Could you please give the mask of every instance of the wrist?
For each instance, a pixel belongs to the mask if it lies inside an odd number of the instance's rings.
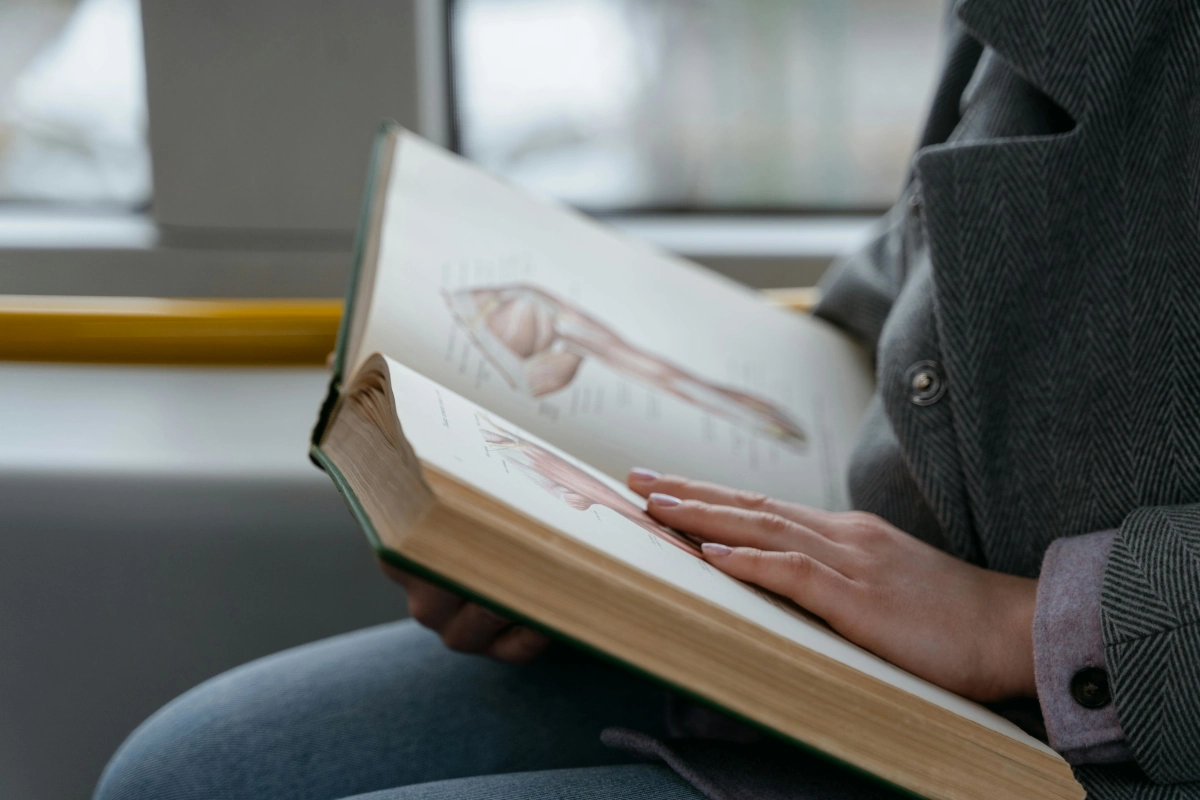
[[[1033,647],[1033,623],[1037,597],[1038,580],[995,573],[997,594],[994,600],[999,617],[992,633],[984,632],[993,646],[983,650],[990,653],[990,661],[996,672],[993,683],[997,700],[1021,697],[1033,697],[1037,696]]]

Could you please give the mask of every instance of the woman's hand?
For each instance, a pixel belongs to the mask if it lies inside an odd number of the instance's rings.
[[[519,664],[530,662],[548,645],[549,639],[541,633],[516,624],[496,613],[391,565],[381,561],[380,566],[386,574],[406,589],[410,614],[421,624],[438,633],[448,648],[465,653],[483,654],[500,661]]]
[[[629,488],[648,498],[648,512],[660,522],[704,542],[705,560],[726,573],[786,597],[820,617],[846,638],[915,674],[966,697],[985,702],[1036,694],[1032,650],[1032,622],[1038,582],[973,566],[904,533],[877,516],[861,512],[833,513],[780,501],[761,495],[637,469],[629,473]]]

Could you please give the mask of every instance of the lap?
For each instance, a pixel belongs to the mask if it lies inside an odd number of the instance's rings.
[[[434,635],[408,621],[365,630],[288,651],[248,664],[207,682],[169,704],[144,723],[119,750],[101,780],[96,800],[223,798],[338,798],[417,784],[510,773],[596,767],[625,762],[628,758],[599,744],[599,730],[614,725],[661,732],[664,691],[624,671],[564,647],[554,648],[531,666],[518,667],[448,652]]]
[[[626,800],[633,797],[642,800],[702,800],[703,795],[663,764],[631,764],[624,765],[491,775],[432,782],[374,792],[348,800],[495,800],[499,798],[519,798],[523,800]]]

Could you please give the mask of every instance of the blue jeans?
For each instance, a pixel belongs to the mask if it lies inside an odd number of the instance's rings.
[[[664,736],[665,690],[567,647],[554,647],[530,666],[516,667],[447,651],[434,635],[407,621],[349,634],[268,657],[214,678],[173,701],[140,726],[118,750],[100,780],[94,800],[333,800],[350,797],[373,800],[471,800],[489,798],[696,800],[702,795],[664,765],[633,762],[628,755],[601,746],[598,733],[607,726],[624,726]]]

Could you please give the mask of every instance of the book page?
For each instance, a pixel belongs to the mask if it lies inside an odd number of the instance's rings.
[[[618,236],[575,213],[528,196],[413,135],[401,133],[386,195],[374,289],[369,305],[356,312],[369,314],[360,351],[349,355],[349,374],[373,352],[382,352],[614,476],[636,465],[764,492],[777,497],[836,510],[849,508],[845,467],[874,381],[866,358],[859,348],[826,323],[768,307],[758,293],[703,269]]]
[[[976,704],[907,673],[850,642],[787,602],[729,577],[702,560],[695,545],[646,515],[644,501],[617,481],[528,432],[388,358],[389,378],[403,432],[420,461],[556,530],[671,585],[720,606],[776,634],[997,731],[1050,753],[1049,749],[1005,719]]]

